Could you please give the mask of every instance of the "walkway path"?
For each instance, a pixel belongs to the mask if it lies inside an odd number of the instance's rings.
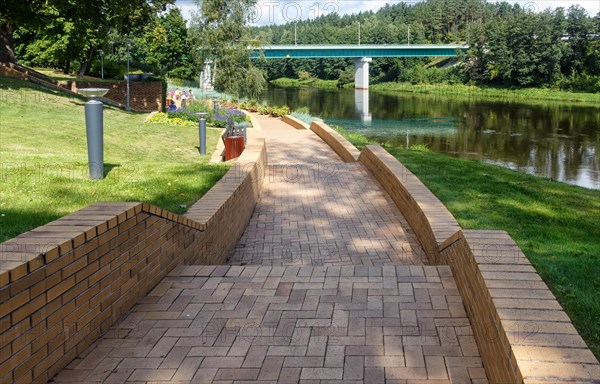
[[[135,306],[129,314],[57,376],[54,382],[157,383],[400,383],[405,384],[488,383],[470,325],[449,267],[422,266],[422,252],[396,207],[360,164],[345,164],[310,131],[296,131],[272,119],[260,118],[264,131],[255,133],[267,139],[270,166],[262,197],[230,263],[257,265],[179,266]]]
[[[231,264],[290,265],[421,265],[427,260],[425,255],[402,215],[387,194],[359,163],[344,163],[334,151],[310,130],[297,130],[282,122],[268,117],[258,116],[257,118],[263,129],[255,134],[266,139],[269,164],[260,202],[245,232],[240,240]]]

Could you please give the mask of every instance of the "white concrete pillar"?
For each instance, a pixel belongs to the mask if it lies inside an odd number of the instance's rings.
[[[372,121],[372,116],[369,109],[369,89],[360,89],[356,88],[355,91],[355,114],[362,122],[369,123],[369,126]]]
[[[355,89],[369,89],[369,64],[372,60],[372,58],[363,57],[354,59],[355,69]]]

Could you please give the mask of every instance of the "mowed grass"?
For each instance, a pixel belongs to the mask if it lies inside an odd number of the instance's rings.
[[[177,213],[183,213],[221,178],[227,169],[224,165],[207,164],[210,155],[200,156],[198,150],[198,130],[194,127],[181,127],[145,123],[146,114],[129,113],[104,106],[104,149],[105,179],[100,181],[89,180],[83,99],[63,96],[19,80],[0,78],[0,242],[73,212],[92,203],[102,201],[136,201],[147,202]],[[208,128],[207,153],[212,154],[221,131]]]
[[[389,152],[419,177],[423,182],[449,209],[463,228],[505,230],[512,236],[555,295],[596,357],[600,359],[600,191],[587,189],[528,175],[478,161],[453,158],[432,152],[407,150],[383,145]],[[342,133],[360,149],[370,142],[363,135]]]

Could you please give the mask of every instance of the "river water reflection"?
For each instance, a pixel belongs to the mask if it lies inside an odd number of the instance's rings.
[[[365,91],[303,88],[280,88],[271,86],[265,94],[265,99],[272,105],[288,105],[293,109],[303,106],[309,107],[311,114],[319,116],[328,123],[342,125],[345,129],[362,133],[369,137],[403,147],[418,144],[426,144],[431,150],[457,157],[477,158],[490,163],[588,188],[600,189],[600,108],[561,104],[556,102],[525,104],[506,101],[483,101],[472,98],[454,98],[435,95],[385,94]]]

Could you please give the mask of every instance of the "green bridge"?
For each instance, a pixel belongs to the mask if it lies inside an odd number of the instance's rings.
[[[442,44],[436,45],[432,44],[420,45],[372,45],[364,44],[362,45],[275,45],[259,47],[249,47],[250,57],[254,59],[287,59],[332,58],[353,58],[355,66],[355,88],[360,89],[369,89],[369,63],[373,57],[453,57],[468,49],[469,45],[451,44]],[[207,62],[201,76],[202,84],[208,84],[211,80],[211,62]]]
[[[279,59],[336,58],[353,58],[355,66],[355,88],[360,89],[369,89],[369,63],[373,57],[452,57],[469,48],[467,45],[448,44],[436,45],[427,45],[275,45],[256,48],[249,48],[251,58]]]
[[[445,45],[280,45],[266,46],[258,48],[251,48],[251,58],[258,58],[263,57],[267,59],[300,58],[337,58],[390,57],[450,57],[457,56],[458,52],[469,48],[465,45],[454,45],[449,44]]]

